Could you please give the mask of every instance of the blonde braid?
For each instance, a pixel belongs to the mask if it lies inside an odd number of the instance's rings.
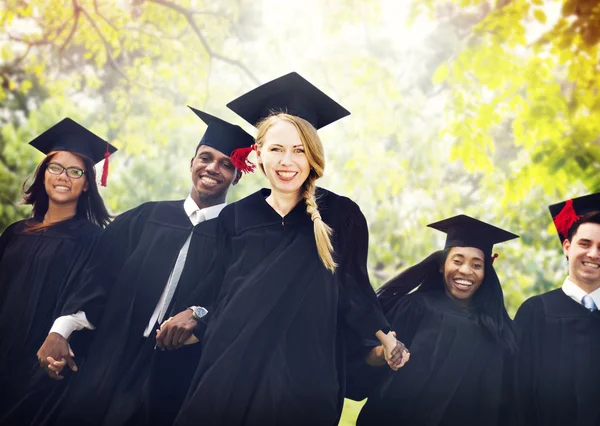
[[[332,272],[335,272],[337,265],[333,258],[333,246],[330,239],[332,232],[331,228],[322,220],[315,198],[316,180],[316,176],[311,172],[304,185],[304,189],[302,196],[305,201],[307,214],[310,215],[314,225],[314,231],[318,254],[325,267]]]

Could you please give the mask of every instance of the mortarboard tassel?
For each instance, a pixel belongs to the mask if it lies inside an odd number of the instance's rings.
[[[565,206],[561,210],[553,219],[556,228],[559,233],[566,239],[568,235],[568,232],[572,225],[580,219],[580,216],[577,215],[573,207],[573,201],[574,200],[570,199],[565,202]]]
[[[491,259],[492,266],[495,260],[496,259],[500,256],[499,255],[498,253],[494,253]]]
[[[101,177],[101,186],[106,187],[109,167],[109,160],[110,152],[108,151],[108,147],[107,145],[107,150],[104,155],[104,160],[103,169]]]
[[[249,154],[254,150],[256,145],[254,144],[249,147],[235,149],[231,154],[230,157],[232,164],[238,169],[244,173],[252,173],[255,169],[256,165],[249,161],[248,158]]]

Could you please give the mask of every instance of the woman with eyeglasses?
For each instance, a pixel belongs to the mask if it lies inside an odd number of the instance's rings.
[[[33,181],[25,191],[23,203],[32,206],[31,218],[12,223],[0,236],[0,383],[3,395],[0,402],[0,423],[13,424],[29,424],[28,416],[33,414],[42,400],[31,393],[53,391],[50,387],[35,386],[39,369],[36,352],[46,337],[62,300],[78,280],[71,280],[83,267],[103,227],[108,224],[110,216],[98,191],[94,165],[116,150],[113,146],[70,119],[66,118],[31,141],[30,145],[47,155],[35,171]],[[83,343],[83,338],[71,343],[72,351],[77,355],[77,343]],[[54,383],[46,377],[49,386]],[[50,360],[39,360],[41,364]]]

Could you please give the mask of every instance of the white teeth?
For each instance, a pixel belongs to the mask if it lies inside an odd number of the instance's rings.
[[[286,178],[290,178],[296,175],[297,173],[298,172],[282,171],[278,171],[277,174],[282,177]]]
[[[583,261],[583,265],[589,267],[596,269],[598,269],[600,266],[600,265],[594,263],[584,262]]]
[[[459,279],[454,279],[455,283],[462,285],[471,286],[473,285],[473,282],[467,280]]]
[[[205,176],[201,177],[201,180],[207,183],[212,184],[217,184],[218,182],[218,181],[209,177]]]
[[[57,185],[56,187],[55,185],[55,189],[67,191],[71,189],[69,187]]]

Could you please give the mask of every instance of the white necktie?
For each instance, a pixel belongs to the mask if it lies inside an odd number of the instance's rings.
[[[158,323],[161,324],[165,316],[171,302],[176,289],[184,267],[192,235],[193,235],[193,228],[192,231],[185,242],[180,251],[170,278],[167,284],[167,291],[165,299],[158,318]],[[190,222],[195,226],[206,219],[204,215],[201,211],[195,210],[190,217]]]
[[[594,301],[591,296],[587,295],[585,295],[582,300],[584,307],[588,309],[590,312],[594,312],[597,308],[597,307]]]

